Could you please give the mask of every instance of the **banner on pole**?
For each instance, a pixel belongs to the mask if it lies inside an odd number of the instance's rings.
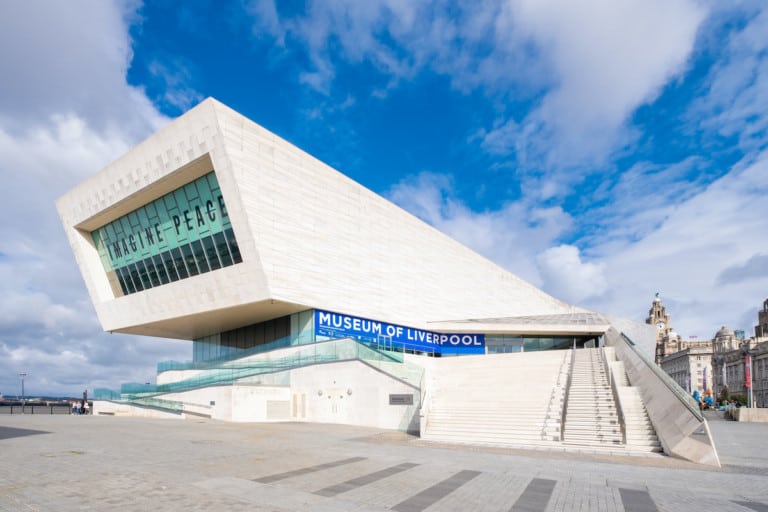
[[[751,354],[747,354],[745,357],[745,387],[749,390],[752,386],[751,363]]]

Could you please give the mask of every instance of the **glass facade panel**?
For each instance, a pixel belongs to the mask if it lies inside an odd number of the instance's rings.
[[[487,353],[505,353],[525,351],[560,350],[574,348],[582,348],[592,343],[592,346],[599,346],[597,337],[591,336],[550,336],[528,335],[523,336],[507,334],[495,334],[491,335],[486,335],[486,349]]]
[[[179,280],[180,277],[176,270],[172,252],[168,251],[162,254],[162,256],[165,268],[168,274],[168,277],[171,283],[172,282]]]
[[[221,264],[219,260],[218,255],[215,248],[213,239],[211,236],[207,236],[201,241],[204,248],[210,269],[211,270],[215,270],[221,268]]]
[[[292,315],[281,317],[266,321],[227,331],[211,336],[194,340],[193,345],[193,361],[197,362],[213,360],[229,356],[237,356],[241,353],[245,354],[249,350],[262,345],[277,344],[274,348],[281,348],[298,344],[314,342],[314,339],[302,340],[293,333],[292,325],[296,324],[299,316],[303,313],[297,313]]]
[[[124,267],[123,269],[117,269],[116,274],[118,278],[118,282],[120,283],[121,289],[124,295],[131,293],[135,290],[129,276],[125,271]]]
[[[200,240],[192,241],[190,245],[192,249],[194,258],[197,264],[200,273],[206,273],[211,270],[206,257],[205,251],[203,250],[203,246]]]
[[[501,335],[486,335],[486,339],[485,341],[487,353],[510,353],[521,352],[523,349],[523,340],[521,336],[500,334]]]
[[[194,276],[200,273],[198,269],[197,263],[194,256],[192,249],[189,244],[184,244],[180,247],[184,261],[190,276]]]
[[[164,264],[163,257],[162,255],[156,255],[152,257],[152,258],[157,274],[161,284],[166,284],[170,282],[170,280]]]
[[[217,233],[213,235],[213,241],[217,250],[218,255],[219,255],[222,267],[226,267],[232,265],[233,263],[232,255],[231,255],[229,247],[223,233]]]
[[[180,249],[177,247],[171,250],[170,252],[173,258],[174,263],[180,279],[184,279],[190,276],[189,271],[188,271],[182,254]]]
[[[215,173],[214,171],[96,230],[91,234],[106,272],[115,272],[123,294],[133,293],[243,262]]]

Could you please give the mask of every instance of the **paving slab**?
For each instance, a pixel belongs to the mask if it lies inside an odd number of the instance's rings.
[[[100,416],[0,416],[0,511],[193,511],[197,510],[260,511],[428,511],[486,512],[520,510],[569,511],[682,511],[691,510],[768,511],[768,472],[768,425],[711,420],[710,427],[721,452],[722,470],[662,456],[640,456],[609,452],[568,451],[429,443],[403,433],[340,425],[296,423],[227,423],[204,419],[170,420]]]

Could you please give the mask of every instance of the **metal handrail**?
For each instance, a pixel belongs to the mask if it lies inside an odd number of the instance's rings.
[[[206,387],[232,385],[238,380],[260,376],[282,374],[292,369],[317,364],[356,360],[378,370],[415,388],[423,373],[423,369],[406,362],[395,354],[378,349],[368,344],[349,338],[344,338],[300,347],[310,353],[296,352],[286,357],[268,360],[256,360],[228,361],[192,377],[159,385],[129,383],[122,385],[120,394],[100,388],[96,390],[98,398],[125,400],[147,399],[170,393],[187,391]],[[318,353],[315,349],[321,346],[325,349],[324,353]],[[403,371],[394,372],[395,367]]]
[[[424,435],[426,430],[428,418],[431,407],[431,391],[430,386],[427,385],[427,375],[428,371],[425,369],[421,376],[420,385],[420,393],[419,416],[420,421],[419,424],[419,432],[420,436]]]
[[[220,368],[227,366],[235,366],[251,357],[282,349],[301,349],[316,346],[320,344],[350,338],[346,337],[326,340],[316,340],[303,335],[291,335],[268,343],[240,350],[215,358],[202,361],[188,361],[184,362],[170,361],[162,361],[157,364],[157,372],[197,370],[206,370]],[[402,362],[402,354],[403,350],[397,351],[391,342],[383,348],[379,347],[379,343],[362,340],[355,340],[360,343],[371,347],[380,352],[383,358],[388,358],[395,362]]]
[[[626,344],[646,365],[649,369],[657,375],[660,379],[686,407],[699,421],[704,422],[704,418],[701,412],[691,396],[684,390],[656,364],[652,362],[638,349],[633,341],[625,334],[621,332],[621,337]]]
[[[605,347],[601,347],[601,353],[603,361],[603,365],[609,380],[609,383],[617,410],[617,414],[622,435],[622,443],[626,445],[627,441],[626,424],[626,419],[623,411],[623,407],[620,399],[617,387],[616,380],[613,375],[611,367],[607,360],[605,351]]]
[[[571,361],[568,373],[568,377],[566,382],[566,386],[563,407],[561,417],[561,442],[565,440],[565,424],[568,406],[568,398],[570,391],[574,366],[575,362],[575,355],[576,349],[570,349],[571,353]]]

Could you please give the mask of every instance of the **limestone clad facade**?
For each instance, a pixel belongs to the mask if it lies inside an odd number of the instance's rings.
[[[424,328],[428,322],[476,318],[582,313],[581,309],[554,298],[474,252],[386,200],[213,99],[209,98],[57,201],[57,205],[71,245],[104,330],[185,339],[194,339],[319,306],[326,310]],[[105,271],[93,232],[201,178],[213,170],[241,257],[240,263],[147,289],[140,293],[123,294]],[[193,211],[186,218],[180,213],[177,225],[197,227]],[[169,220],[167,230],[175,237],[174,225]],[[203,207],[203,221],[209,212]]]

